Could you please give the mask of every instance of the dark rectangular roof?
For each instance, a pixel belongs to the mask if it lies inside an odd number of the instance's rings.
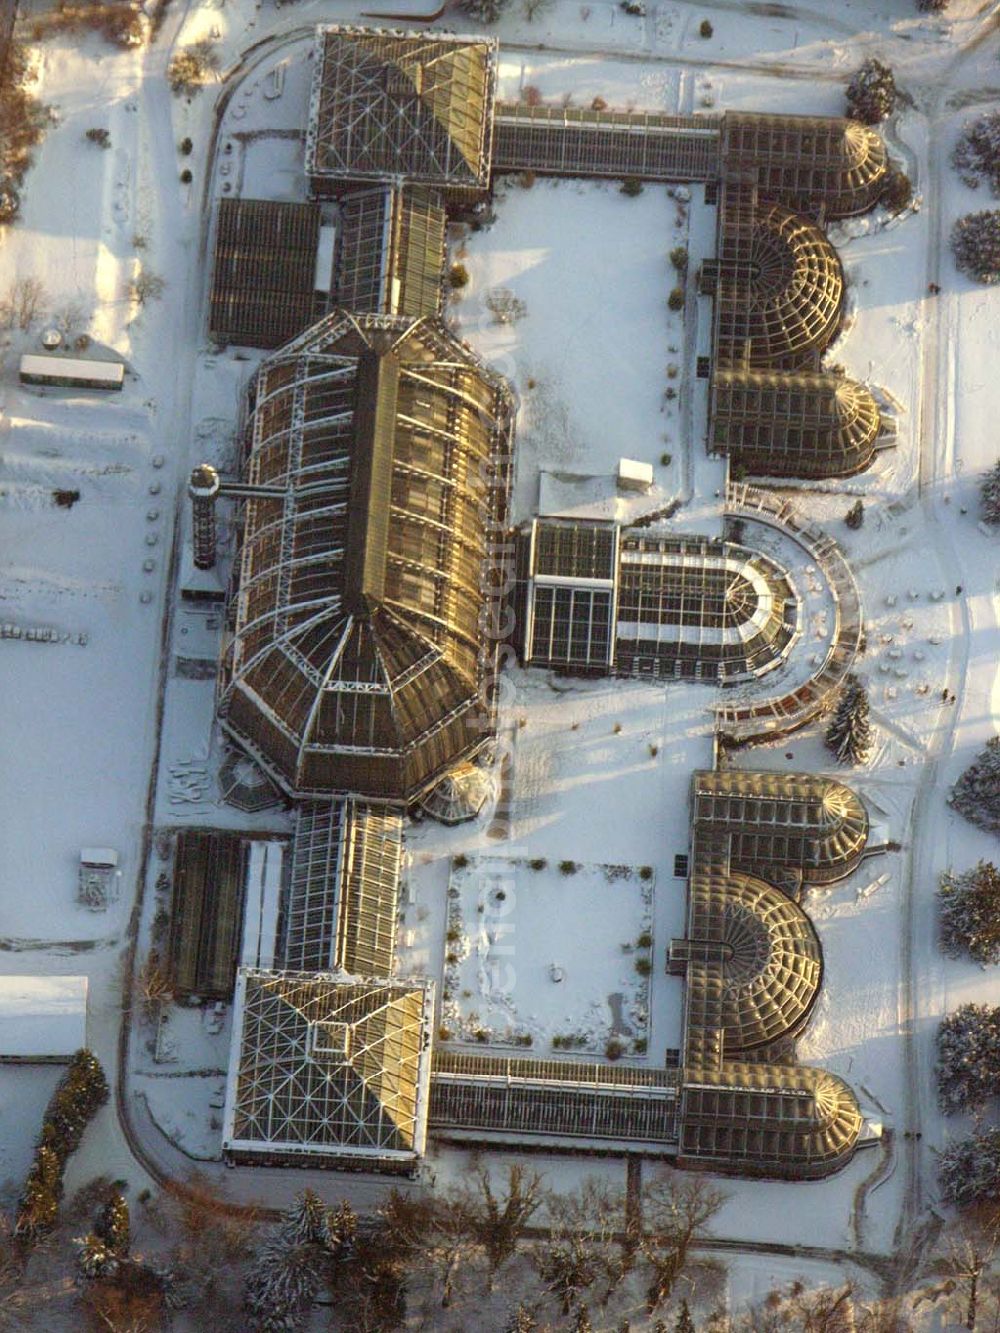
[[[316,267],[320,228],[320,205],[245,199],[224,199],[219,202],[210,302],[209,331],[218,341],[265,348],[279,347],[307,328],[325,313],[328,297],[316,291]]]

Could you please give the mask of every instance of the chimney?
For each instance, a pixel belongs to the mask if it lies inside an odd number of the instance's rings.
[[[215,505],[220,489],[220,478],[215,468],[207,464],[201,464],[193,470],[189,480],[188,491],[192,504],[193,526],[193,562],[196,568],[206,570],[214,568],[216,557],[216,524]]]

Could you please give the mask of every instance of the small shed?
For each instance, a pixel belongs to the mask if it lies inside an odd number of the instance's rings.
[[[60,1063],[68,1061],[76,1051],[86,1046],[88,980],[86,976],[50,976],[0,975],[0,1062],[37,1063]]]

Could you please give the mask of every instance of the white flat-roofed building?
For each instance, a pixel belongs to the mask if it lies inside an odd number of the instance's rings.
[[[68,1061],[76,1051],[86,1046],[88,980],[86,976],[42,976],[9,975],[0,977],[0,1062],[31,1062],[54,1063]]]
[[[61,354],[29,353],[21,356],[19,372],[20,382],[24,384],[72,388],[86,388],[102,390],[121,390],[124,379],[124,366],[122,362],[72,358]]]

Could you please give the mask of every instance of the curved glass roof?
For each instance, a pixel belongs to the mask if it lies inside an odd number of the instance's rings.
[[[770,476],[830,477],[851,475],[871,464],[882,422],[878,405],[866,385],[832,374],[782,374],[771,371],[719,369],[712,378],[710,445],[736,456],[749,471]]]
[[[479,748],[489,733],[478,696],[483,671],[481,618],[491,529],[505,511],[507,477],[498,449],[509,431],[512,406],[507,388],[438,322],[334,313],[262,365],[250,392],[244,480],[267,491],[246,501],[231,641],[223,659],[222,723],[290,792],[302,796],[347,792],[408,801],[451,764]]]

